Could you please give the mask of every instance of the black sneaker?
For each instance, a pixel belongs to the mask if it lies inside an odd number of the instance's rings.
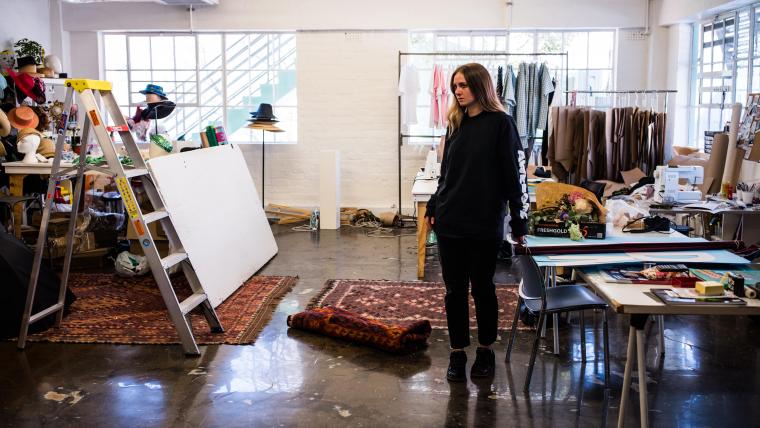
[[[447,379],[452,382],[466,382],[466,366],[467,356],[464,351],[455,351],[450,353],[450,361],[447,372]]]
[[[494,376],[495,370],[495,355],[493,349],[478,347],[476,350],[476,358],[471,370],[470,374],[472,378],[482,378]]]

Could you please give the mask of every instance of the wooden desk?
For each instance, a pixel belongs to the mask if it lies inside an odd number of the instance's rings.
[[[26,163],[20,161],[10,162],[1,163],[9,177],[10,196],[23,196],[23,184],[24,178],[28,175],[50,175],[52,167],[52,163]],[[15,219],[14,228],[17,237],[20,238],[21,234],[21,226],[23,218],[23,208],[20,204],[14,207],[14,215]],[[67,163],[61,162],[61,169],[66,168],[73,167],[74,163]]]
[[[760,315],[760,299],[746,299],[747,306],[692,305],[666,305],[655,296],[648,293],[653,289],[673,288],[668,286],[656,285],[630,284],[620,284],[606,283],[597,269],[580,270],[580,275],[597,294],[606,300],[618,314],[631,314],[625,371],[619,410],[618,427],[623,427],[625,413],[631,381],[631,374],[633,363],[633,352],[637,349],[637,358],[639,378],[638,384],[640,399],[640,418],[642,427],[648,427],[647,379],[645,357],[645,340],[644,327],[649,315],[728,315],[732,316],[745,315]]]
[[[417,259],[417,278],[424,278],[425,256],[426,244],[428,231],[427,226],[425,221],[426,205],[432,194],[436,191],[438,183],[438,179],[423,179],[417,178],[414,182],[412,189],[412,194],[413,200],[416,206],[417,218],[417,242],[418,246]]]

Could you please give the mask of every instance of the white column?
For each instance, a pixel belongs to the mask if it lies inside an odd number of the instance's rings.
[[[319,185],[320,193],[320,229],[340,229],[340,152],[337,150],[322,150],[320,154],[320,181]]]

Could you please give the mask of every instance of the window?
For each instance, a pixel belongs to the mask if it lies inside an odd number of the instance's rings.
[[[508,63],[517,66],[524,61],[541,61],[547,63],[557,79],[556,95],[553,104],[565,104],[565,87],[571,90],[614,90],[614,58],[615,32],[610,30],[591,30],[587,31],[530,31],[414,32],[410,34],[410,52],[455,52],[568,53],[567,64],[564,56],[512,56],[507,59],[498,57],[477,55],[452,57],[440,56],[408,56],[404,61],[416,65],[422,88],[418,101],[418,124],[410,127],[408,135],[427,135],[442,131],[433,129],[427,124],[430,113],[430,100],[427,95],[434,64],[439,64],[449,71],[466,61],[476,61],[484,65],[495,77],[498,66]],[[601,106],[609,103],[610,97],[591,97],[587,94],[577,94],[577,103]],[[430,144],[430,138],[408,137],[403,142],[413,144]],[[565,72],[566,65],[568,69],[567,86]]]
[[[261,142],[261,131],[246,128],[251,111],[256,111],[260,103],[271,103],[279,121],[278,126],[287,132],[267,134],[264,138],[267,143],[295,143],[297,138],[296,55],[295,33],[217,33],[175,34],[109,33],[104,35],[104,59],[105,79],[113,83],[115,97],[123,111],[131,116],[144,97],[140,92],[149,83],[159,84],[177,106],[173,114],[159,122],[174,139],[184,134],[188,140],[208,124],[224,125],[229,141],[240,143]]]
[[[747,56],[749,52],[747,41],[748,32],[745,27],[742,45],[743,55],[737,55],[738,28],[737,23],[738,17],[736,12],[716,18],[711,22],[702,24],[698,35],[697,56],[695,75],[696,91],[695,96],[696,106],[693,119],[696,124],[697,135],[690,141],[697,141],[702,148],[704,131],[721,131],[726,121],[730,119],[730,104],[736,101],[738,96],[746,97],[747,89]],[[737,59],[741,58],[743,72],[737,80]],[[748,25],[747,19],[743,18],[743,27]],[[738,84],[738,80],[743,80],[743,89]]]

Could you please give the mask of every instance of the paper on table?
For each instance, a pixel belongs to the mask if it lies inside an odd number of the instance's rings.
[[[715,257],[713,255],[702,252],[689,252],[679,251],[677,252],[653,252],[627,253],[630,257],[643,262],[671,262],[675,259],[677,259],[681,262],[710,262],[715,261]]]

